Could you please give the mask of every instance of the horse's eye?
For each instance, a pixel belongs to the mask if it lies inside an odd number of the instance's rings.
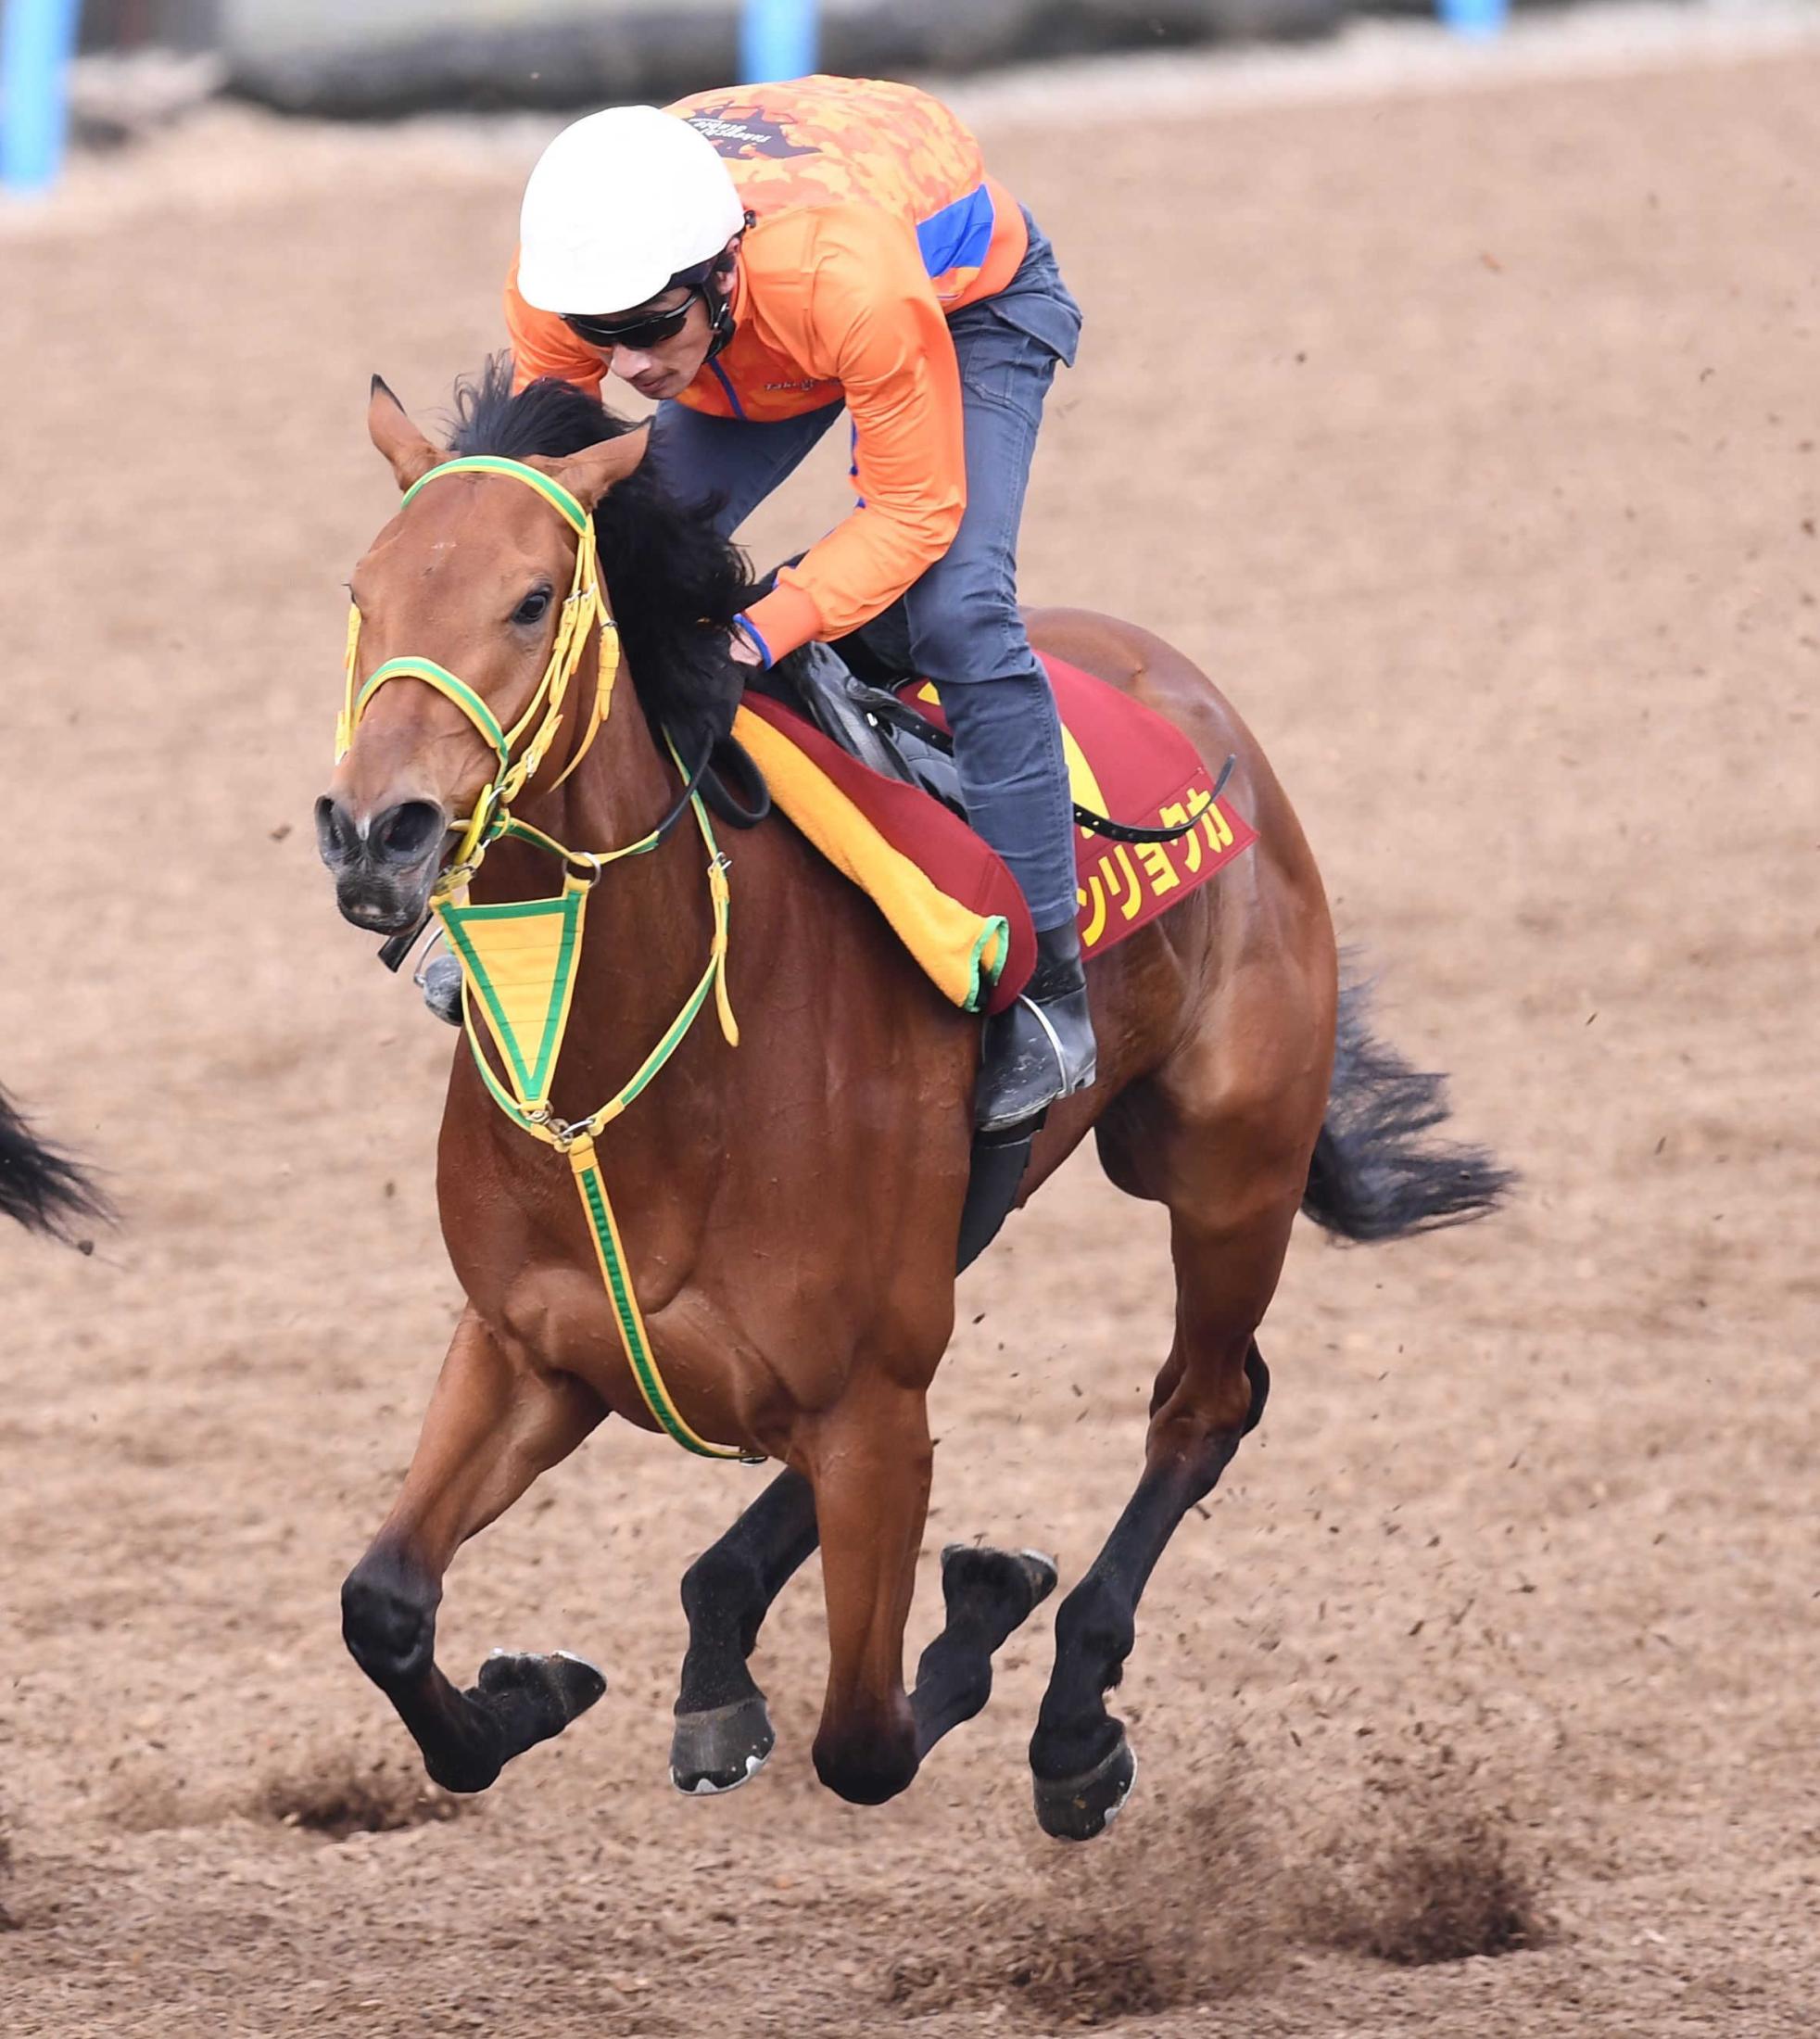
[[[552,599],[552,590],[545,588],[537,589],[525,597],[513,613],[512,620],[514,624],[525,626],[534,625],[541,621],[546,614]]]

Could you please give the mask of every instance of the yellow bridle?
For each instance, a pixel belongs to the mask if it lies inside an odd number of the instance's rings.
[[[548,663],[528,706],[509,730],[475,690],[432,659],[408,655],[385,662],[355,689],[360,613],[353,607],[348,631],[344,703],[337,720],[336,762],[346,755],[378,689],[398,678],[416,678],[455,703],[494,753],[498,768],[464,824],[457,854],[432,888],[431,905],[463,968],[463,1032],[485,1088],[514,1125],[568,1158],[629,1365],[646,1405],[665,1433],[698,1456],[740,1460],[749,1454],[701,1439],[677,1411],[655,1362],[597,1158],[594,1139],[638,1097],[675,1053],[712,994],[725,1040],[737,1047],[739,1036],[725,982],[729,925],[727,866],[695,784],[671,749],[706,850],[714,928],[707,967],[671,1026],[616,1095],[585,1119],[566,1123],[554,1116],[550,1100],[580,956],[587,894],[610,863],[655,849],[668,830],[665,822],[637,842],[607,852],[575,851],[512,816],[509,807],[537,770],[558,728],[570,689],[596,624],[601,631],[595,707],[573,755],[548,791],[575,771],[607,717],[621,661],[617,629],[602,597],[593,520],[575,496],[536,468],[497,455],[457,458],[431,471],[403,494],[401,511],[432,480],[465,473],[510,477],[534,488],[577,532],[577,562]],[[461,899],[489,844],[505,834],[556,855],[566,867],[562,892],[551,900],[474,906]],[[479,1009],[505,1075],[496,1074],[475,1029]]]
[[[577,533],[576,559],[569,592],[563,602],[550,655],[527,707],[509,731],[476,690],[437,663],[417,655],[395,658],[377,667],[356,692],[356,670],[361,617],[357,604],[350,607],[345,662],[345,698],[336,730],[336,762],[346,754],[374,696],[385,684],[402,678],[419,679],[453,703],[473,725],[499,761],[497,774],[476,800],[449,868],[438,880],[437,894],[447,896],[472,877],[494,824],[537,770],[560,725],[570,688],[598,623],[600,643],[595,708],[574,755],[550,786],[551,791],[577,767],[607,717],[620,662],[617,628],[601,594],[596,532],[589,513],[571,492],[536,468],[499,456],[477,455],[451,460],[420,478],[400,499],[401,513],[431,481],[467,473],[509,477],[534,488]],[[536,730],[521,754],[514,757],[519,741],[536,722]]]

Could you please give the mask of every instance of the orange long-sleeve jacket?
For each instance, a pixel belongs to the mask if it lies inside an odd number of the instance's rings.
[[[750,618],[774,659],[813,639],[837,637],[880,614],[948,549],[966,507],[960,378],[947,315],[1005,287],[1024,257],[1029,238],[1020,208],[986,171],[978,141],[941,102],[906,84],[817,75],[783,83],[695,95],[665,109],[701,129],[726,158],[752,223],[742,240],[733,300],[734,336],[676,400],[712,415],[758,421],[786,418],[844,400],[853,424],[859,506],[751,608]],[[547,374],[598,391],[606,364],[555,315],[530,308],[518,293],[514,260],[504,298],[519,386]]]

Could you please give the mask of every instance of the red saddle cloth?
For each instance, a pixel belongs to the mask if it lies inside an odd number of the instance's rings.
[[[1079,827],[1075,831],[1081,937],[1090,961],[1173,906],[1256,842],[1256,830],[1224,801],[1211,797],[1216,774],[1174,725],[1119,689],[1076,666],[1043,654],[1062,720],[1073,799],[1078,805],[1126,826],[1147,829],[1195,826],[1169,843],[1125,844]],[[883,838],[916,865],[940,891],[980,916],[1002,915],[1009,929],[1008,953],[984,1009],[996,1012],[1011,1003],[1029,979],[1035,956],[1034,932],[1019,887],[997,855],[947,807],[919,788],[883,777],[841,749],[804,718],[769,697],[747,694],[744,705],[789,740],[848,797]],[[945,730],[936,689],[927,681],[908,680],[897,690],[905,703]]]

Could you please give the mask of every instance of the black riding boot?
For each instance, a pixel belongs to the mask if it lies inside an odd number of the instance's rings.
[[[1030,981],[1014,1005],[988,1019],[976,1095],[975,1124],[980,1131],[999,1131],[1028,1118],[1050,1103],[1091,1085],[1095,1076],[1095,1045],[1076,922],[1072,918],[1058,928],[1037,931],[1037,960]]]

